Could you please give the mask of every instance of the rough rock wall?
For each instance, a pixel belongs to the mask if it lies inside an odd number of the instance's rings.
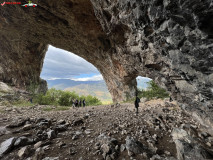
[[[94,6],[96,14],[104,30],[107,34],[115,43],[115,54],[120,63],[122,61],[122,67],[129,73],[134,73],[138,75],[150,77],[163,87],[172,93],[172,97],[182,103],[182,108],[186,109],[191,114],[202,123],[207,123],[211,126],[212,120],[213,102],[213,14],[213,2],[210,0],[159,0],[118,0],[113,1],[107,0],[103,1],[95,0],[91,0]],[[210,126],[211,133],[213,131]]]
[[[0,10],[0,30],[1,44],[0,48],[1,56],[1,69],[0,80],[4,82],[13,82],[14,85],[24,87],[32,82],[37,83],[42,66],[43,60],[46,50],[46,46],[50,44],[55,46],[72,52],[82,57],[97,67],[103,75],[114,101],[121,101],[128,95],[129,97],[134,96],[136,83],[135,78],[126,80],[125,76],[129,76],[116,59],[113,59],[113,53],[111,49],[114,44],[105,33],[95,15],[93,7],[89,0],[66,0],[58,1],[48,0],[46,1],[38,1],[38,7],[34,8],[30,7],[26,8],[18,5],[12,5],[6,6]],[[32,56],[30,56],[32,50],[40,60],[39,62]],[[13,55],[20,57],[20,61],[17,62]],[[34,67],[34,65],[41,66],[38,68]],[[29,59],[25,57],[28,53]],[[9,68],[13,70],[6,72]],[[10,61],[10,67],[8,65],[8,61]]]
[[[0,36],[1,40],[0,49],[1,54],[0,57],[1,62],[0,67],[0,80],[6,82],[11,82],[15,85],[23,87],[27,84],[38,81],[44,55],[48,44],[70,51],[84,58],[91,63],[95,65],[102,74],[112,95],[114,101],[121,101],[134,96],[136,83],[135,78],[139,75],[149,77],[153,79],[172,94],[172,97],[180,102],[183,108],[187,110],[201,122],[210,125],[212,121],[211,115],[213,108],[213,40],[212,21],[213,9],[211,0],[112,0],[77,0],[61,0],[60,2],[55,0],[47,0],[45,1],[38,1],[38,7],[34,8],[27,8],[16,5],[6,6],[0,10]]]
[[[0,59],[0,79],[7,83],[8,83],[13,86],[15,86],[22,89],[27,89],[31,91],[34,90],[37,92],[46,92],[47,88],[46,85],[47,87],[46,81],[40,79],[40,74],[43,64],[44,56],[47,50],[47,45],[44,45],[40,43],[36,43],[26,42],[19,40],[18,41],[9,39],[5,36],[1,36],[0,41],[4,43],[0,43],[1,52]]]

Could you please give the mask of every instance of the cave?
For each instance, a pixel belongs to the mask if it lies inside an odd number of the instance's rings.
[[[212,90],[213,86],[213,58],[212,54],[213,50],[212,28],[206,27],[205,25],[213,26],[212,25],[208,15],[212,15],[212,6],[211,1],[206,0],[202,1],[182,1],[175,3],[168,1],[140,1],[136,0],[128,1],[111,1],[105,0],[101,1],[95,0],[65,0],[59,1],[53,0],[37,1],[38,7],[23,7],[19,5],[9,5],[1,8],[0,13],[0,81],[24,89],[36,84],[38,92],[45,92],[46,81],[40,79],[40,74],[42,67],[45,54],[49,44],[54,46],[74,53],[78,55],[94,65],[101,73],[105,81],[112,96],[114,102],[121,102],[134,97],[136,90],[136,76],[150,77],[159,85],[170,93],[173,99],[177,100],[182,108],[189,114],[207,128],[208,132],[213,133],[212,124],[213,94]]]

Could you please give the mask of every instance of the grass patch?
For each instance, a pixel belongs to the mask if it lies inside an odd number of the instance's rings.
[[[28,101],[24,100],[20,100],[18,101],[12,103],[12,104],[17,107],[26,107],[32,106],[36,105]]]
[[[136,98],[131,98],[133,99],[129,99],[125,101],[121,102],[122,104],[129,103],[134,103],[135,99]]]
[[[45,111],[49,111],[47,112],[52,111],[63,111],[68,110],[71,108],[64,106],[59,106],[55,108],[50,107],[46,107],[41,110]]]
[[[50,107],[46,107],[41,110],[45,111],[53,111],[54,109]]]
[[[71,108],[64,106],[60,106],[56,108],[55,107],[55,111],[62,111],[69,110]]]
[[[109,102],[107,99],[106,101],[102,101],[102,104],[105,105],[109,105],[113,104],[113,102],[109,100]]]
[[[4,110],[0,109],[0,113],[4,113]]]
[[[0,104],[0,105],[10,107],[12,107],[12,104],[8,101],[2,101]]]

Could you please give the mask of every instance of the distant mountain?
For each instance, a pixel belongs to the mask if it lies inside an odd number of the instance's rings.
[[[68,79],[57,79],[53,80],[47,80],[48,86],[48,88],[55,88],[59,90],[72,91],[70,92],[74,91],[80,95],[90,95],[95,96],[101,100],[107,102],[112,101],[112,99],[107,87],[105,81],[76,81]],[[150,79],[143,77],[138,77],[137,80],[137,84],[138,88],[142,89],[146,89],[148,85],[147,83],[148,81],[149,83]]]
[[[112,99],[107,87],[104,81],[96,81],[96,83],[82,84],[71,87],[64,89],[66,91],[74,91],[80,95],[91,95],[97,97],[102,101],[108,102],[113,100]]]
[[[68,79],[56,79],[54,80],[46,80],[48,84],[48,88],[55,88],[61,90],[65,90],[63,89],[71,87],[76,86],[82,84],[95,84],[101,81],[76,81]]]
[[[105,81],[77,81],[66,79],[57,79],[53,80],[47,80],[48,86],[48,88],[55,88],[59,90],[72,91],[70,92],[75,91],[77,94],[82,95],[90,95],[95,96],[101,100],[107,102],[112,101],[112,99],[107,87],[105,83]]]

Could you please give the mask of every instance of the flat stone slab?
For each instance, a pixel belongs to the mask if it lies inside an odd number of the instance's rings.
[[[2,155],[10,151],[13,146],[14,143],[16,139],[17,138],[13,137],[9,139],[8,139],[1,143],[0,148],[0,157],[4,156]]]

